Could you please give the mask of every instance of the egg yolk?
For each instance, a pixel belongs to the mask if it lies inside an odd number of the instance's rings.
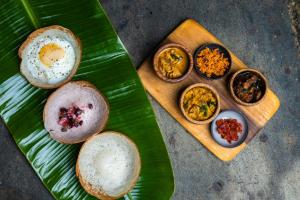
[[[53,64],[61,59],[65,56],[65,53],[63,49],[59,46],[53,43],[50,43],[42,47],[39,53],[39,58],[42,63],[46,66],[49,67],[53,66]]]

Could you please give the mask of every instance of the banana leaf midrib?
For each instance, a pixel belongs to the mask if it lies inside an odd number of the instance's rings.
[[[24,8],[24,9],[28,16],[34,27],[34,28],[38,28],[40,27],[39,22],[32,9],[31,8],[29,3],[28,0],[20,0]]]

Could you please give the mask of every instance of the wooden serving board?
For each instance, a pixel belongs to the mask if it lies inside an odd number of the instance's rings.
[[[231,52],[230,52],[232,59],[232,68],[230,73],[225,77],[221,79],[212,81],[202,78],[194,71],[184,80],[178,83],[168,83],[158,78],[154,71],[152,62],[153,56],[151,56],[139,67],[138,72],[144,86],[149,93],[187,130],[208,149],[220,159],[224,161],[230,161],[237,155],[266,124],[279,108],[280,104],[278,97],[268,88],[266,98],[258,105],[248,107],[237,104],[231,96],[227,86],[227,82],[230,75],[236,71],[243,68],[247,68],[248,67]],[[182,91],[188,86],[194,83],[206,83],[214,87],[220,95],[221,111],[225,109],[233,109],[242,112],[246,117],[248,122],[249,130],[248,136],[243,144],[234,148],[225,148],[216,143],[211,136],[210,131],[210,124],[204,125],[196,125],[186,120],[182,114],[179,107],[178,101]],[[165,40],[162,44],[174,42],[181,44],[188,48],[193,53],[198,46],[207,43],[217,43],[223,45],[217,38],[198,23],[192,19],[188,19],[176,28]]]

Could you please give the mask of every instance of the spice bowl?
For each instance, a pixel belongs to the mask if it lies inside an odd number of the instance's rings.
[[[212,87],[207,84],[201,83],[198,83],[191,85],[185,89],[182,93],[180,98],[179,105],[181,111],[185,118],[189,121],[196,124],[206,124],[212,121],[218,114],[220,110],[220,99],[218,94],[216,90]]]
[[[206,79],[211,80],[219,79],[223,77],[227,74],[228,74],[231,68],[232,60],[229,51],[221,45],[213,43],[207,43],[209,44],[204,44],[197,48],[194,54],[194,67],[197,74]],[[208,71],[209,72],[205,72],[201,70],[201,68]],[[201,53],[204,54],[199,58],[198,58]],[[224,64],[225,62],[229,64]],[[199,62],[201,59],[201,63]],[[206,65],[210,64],[210,66]],[[209,51],[206,50],[208,49]]]
[[[161,79],[167,82],[174,83],[179,82],[183,80],[189,75],[192,70],[193,66],[193,59],[192,55],[188,49],[184,46],[180,44],[174,43],[168,43],[168,44],[161,46],[157,51],[154,56],[153,60],[153,64],[154,70],[157,76]]]
[[[229,87],[230,93],[234,100],[238,103],[245,106],[250,106],[259,104],[266,96],[268,85],[267,80],[263,74],[257,70],[255,69],[248,68],[246,69],[241,69],[234,73],[230,79],[229,83]]]

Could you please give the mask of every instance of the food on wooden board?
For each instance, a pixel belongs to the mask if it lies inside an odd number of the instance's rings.
[[[233,82],[233,90],[235,95],[242,101],[248,103],[253,103],[258,101],[261,99],[265,92],[266,88],[264,81],[259,75],[253,72],[249,71],[245,71],[240,73],[235,77],[235,78]]]
[[[231,144],[233,140],[234,141],[238,141],[239,137],[239,134],[241,134],[243,129],[242,124],[236,119],[228,118],[230,119],[220,119],[216,121],[217,130],[223,139],[227,140],[227,142]]]
[[[180,107],[182,112],[187,119],[192,122],[198,124],[203,124],[208,123],[214,119],[218,113],[220,109],[219,97],[215,89],[208,85],[206,84],[198,83],[192,85],[185,89],[181,96],[180,101]]]
[[[189,75],[192,70],[193,66],[193,59],[192,55],[188,49],[184,46],[180,44],[174,43],[169,43],[160,47],[155,54],[153,60],[153,64],[154,70],[157,76],[161,79],[167,82],[175,83],[183,80]]]
[[[228,59],[224,54],[220,52],[218,48],[212,49],[211,49],[207,47],[206,48],[200,51],[196,56],[196,62],[197,60],[196,66],[203,74],[209,78],[213,76],[219,77],[223,76],[230,66],[230,63]]]
[[[188,68],[189,63],[188,56],[184,51],[179,48],[173,47],[171,47],[164,50],[159,54],[158,63],[158,67],[162,74],[166,77],[171,79],[178,78],[184,75],[186,72]]]

